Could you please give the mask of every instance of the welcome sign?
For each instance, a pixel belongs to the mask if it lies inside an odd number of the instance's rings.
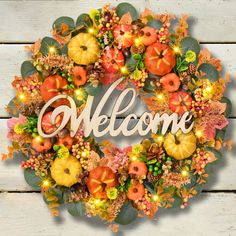
[[[131,136],[137,132],[141,136],[146,136],[149,132],[156,133],[161,123],[162,125],[161,132],[164,135],[169,128],[174,135],[180,128],[184,134],[191,131],[193,127],[193,121],[190,126],[188,121],[191,121],[192,117],[189,112],[185,112],[181,117],[176,112],[170,115],[166,114],[153,114],[149,112],[145,112],[141,117],[133,129],[128,130],[129,124],[131,119],[138,119],[137,115],[133,114],[128,115],[117,129],[114,128],[115,126],[116,117],[123,114],[129,110],[135,102],[136,96],[136,92],[134,88],[128,88],[121,92],[114,105],[110,120],[107,115],[101,114],[102,109],[106,104],[115,88],[123,79],[121,78],[112,84],[100,101],[91,119],[90,119],[94,96],[88,96],[86,106],[77,118],[77,110],[76,105],[72,98],[66,95],[60,95],[56,96],[46,103],[39,114],[38,131],[41,136],[47,138],[55,136],[57,134],[70,122],[70,136],[73,137],[77,132],[82,123],[84,124],[84,134],[87,138],[93,131],[94,137],[101,137],[107,134],[113,137],[117,136],[121,133],[125,136]],[[63,105],[56,108],[51,115],[51,120],[52,124],[56,123],[55,121],[58,115],[63,114],[63,118],[59,127],[51,134],[45,134],[41,125],[43,116],[48,107],[54,102],[62,99],[67,99],[71,105],[67,106]],[[131,100],[126,107],[120,109],[120,106],[127,97],[128,93],[132,94]],[[107,126],[101,132],[99,128],[103,125]],[[186,127],[186,123],[188,123],[188,127]],[[145,124],[146,128],[142,128]]]

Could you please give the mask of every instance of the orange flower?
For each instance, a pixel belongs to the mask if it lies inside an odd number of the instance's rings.
[[[160,83],[162,84],[163,88],[167,90],[169,92],[173,92],[178,90],[181,83],[180,84],[180,80],[178,76],[174,73],[170,73],[164,76],[160,79]]]

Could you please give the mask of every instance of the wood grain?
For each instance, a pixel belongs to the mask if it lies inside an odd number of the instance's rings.
[[[160,210],[157,215],[157,221],[151,221],[143,219],[139,219],[132,225],[120,228],[120,232],[116,235],[134,235],[138,236],[149,235],[161,235],[170,236],[175,235],[179,236],[181,235],[202,236],[209,235],[232,236],[236,234],[236,208],[234,207],[236,199],[236,195],[231,193],[203,193],[191,201],[191,206],[183,210],[179,209],[166,209]],[[64,235],[77,236],[87,236],[95,234],[97,236],[106,236],[113,235],[104,223],[99,222],[95,219],[73,218],[67,212],[63,211],[60,218],[54,218],[50,215],[49,211],[40,194],[34,193],[10,193],[6,194],[2,193],[0,196],[0,215],[1,235],[33,236],[39,236],[43,235],[52,236],[60,236]]]
[[[87,13],[92,8],[99,8],[108,2],[106,0],[94,1],[95,0],[69,1],[40,1],[0,1],[0,32],[5,32],[0,34],[0,42],[33,42],[35,39],[44,35],[48,35],[54,20],[63,15],[72,17],[75,19],[82,13]],[[234,0],[213,0],[197,0],[199,1],[191,0],[186,1],[178,0],[161,0],[157,1],[145,0],[129,0],[139,11],[144,9],[145,7],[153,9],[156,12],[169,12],[177,15],[186,14],[190,16],[191,34],[202,42],[233,42],[236,38],[235,26],[236,22],[235,14],[236,10],[236,5]],[[111,1],[114,6],[123,1],[123,0]]]
[[[214,166],[213,170],[209,179],[209,183],[205,186],[205,190],[236,190],[236,174],[235,169],[236,163],[235,150],[232,150],[231,152],[224,149],[223,153],[224,157],[223,161],[218,164]],[[16,158],[15,160],[9,160],[4,162],[0,160],[0,174],[1,178],[0,183],[0,191],[29,191],[34,190],[29,186],[28,186],[24,179],[21,168],[19,167],[21,160]],[[123,147],[129,145],[135,144],[141,142],[142,137],[135,136],[131,139],[130,137],[125,137],[119,136],[116,138],[107,137],[113,142],[119,146]],[[7,130],[6,125],[7,127],[6,120],[0,120],[0,141],[1,139],[0,153],[6,152],[7,146],[9,145],[9,141],[6,138]],[[230,123],[228,131],[227,138],[231,138],[235,140],[236,135],[232,133],[236,125],[236,119],[230,121]]]
[[[11,83],[15,75],[20,75],[20,68],[21,64],[24,60],[28,60],[30,57],[24,49],[24,45],[0,45],[0,55],[5,55],[0,57],[0,77],[1,81],[0,92],[1,96],[0,105],[0,117],[9,117],[4,108],[9,101],[14,97],[14,92],[11,86]],[[236,75],[236,45],[232,44],[214,44],[210,45],[206,44],[201,46],[207,48],[218,58],[223,61],[223,65],[231,75],[232,82],[228,88],[227,95],[231,98],[234,108],[236,105],[236,98],[235,94],[236,90],[236,81],[235,83]],[[137,104],[136,103],[135,112],[137,115],[141,115],[144,111],[144,107]],[[110,108],[113,106],[107,106],[106,112],[111,112]],[[236,109],[234,109],[232,115],[232,116],[236,117]],[[96,100],[99,101],[98,97]]]

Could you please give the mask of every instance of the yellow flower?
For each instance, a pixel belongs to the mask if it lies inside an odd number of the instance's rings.
[[[137,144],[133,146],[132,151],[133,154],[138,155],[143,151],[143,146],[141,144]]]
[[[14,127],[14,131],[15,133],[20,135],[24,133],[24,129],[25,129],[24,125],[22,125],[19,123],[17,123]]]
[[[106,191],[107,195],[108,198],[112,200],[116,199],[118,195],[118,190],[114,187],[110,188],[109,187]]]
[[[60,158],[65,158],[69,157],[69,151],[64,145],[60,145],[58,150],[57,153],[57,157]]]
[[[194,62],[196,59],[196,53],[194,51],[190,50],[188,50],[185,55],[185,60],[190,63],[190,62]]]

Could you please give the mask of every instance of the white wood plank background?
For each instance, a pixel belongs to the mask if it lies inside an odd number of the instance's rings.
[[[70,16],[75,19],[81,13],[88,12],[91,7],[100,7],[108,1],[103,0],[97,1],[92,0],[70,1],[34,1],[0,1],[0,119],[0,153],[5,152],[8,144],[6,137],[7,130],[6,123],[8,115],[4,110],[5,105],[14,95],[11,86],[13,76],[19,74],[21,62],[28,58],[23,48],[25,43],[30,43],[41,37],[48,35],[54,20],[58,17],[64,15]],[[224,151],[225,161],[214,169],[214,175],[205,188],[206,193],[200,194],[190,207],[182,211],[178,209],[161,211],[157,222],[142,221],[142,223],[133,225],[122,229],[120,235],[172,235],[236,235],[236,174],[235,169],[236,163],[235,146],[232,151]],[[94,234],[104,236],[113,234],[103,225],[93,221],[72,218],[65,210],[59,219],[52,218],[39,193],[30,193],[33,189],[26,185],[19,167],[20,161],[12,162],[0,162],[0,235],[14,235],[19,236],[36,235],[76,235],[85,236]],[[191,33],[200,41],[208,44],[202,45],[213,52],[215,56],[222,60],[233,80],[228,93],[235,107],[236,103],[236,33],[235,29],[236,21],[236,4],[234,0],[140,0],[127,0],[139,9],[151,8],[157,12],[169,11],[178,15],[183,14],[190,14]],[[231,119],[227,137],[236,141],[236,119]],[[120,1],[112,0],[113,5],[117,5]],[[234,108],[232,117],[236,117],[236,112]]]

